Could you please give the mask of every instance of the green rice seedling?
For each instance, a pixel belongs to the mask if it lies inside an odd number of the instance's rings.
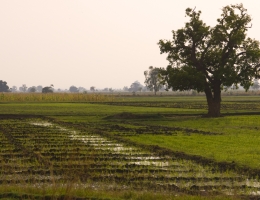
[[[113,106],[113,110],[110,106],[98,104],[60,104],[52,103],[50,104],[35,104],[27,107],[22,111],[28,114],[36,111],[37,106],[46,110],[40,112],[48,113],[54,118],[70,122],[78,121],[77,124],[61,122],[67,127],[63,130],[59,129],[60,124],[52,127],[45,127],[37,128],[32,125],[28,125],[19,126],[20,120],[13,122],[0,123],[0,127],[4,127],[9,130],[13,137],[20,140],[22,145],[28,149],[37,152],[46,159],[52,159],[53,167],[53,171],[61,175],[61,179],[56,179],[55,174],[52,175],[56,183],[57,194],[48,189],[44,192],[53,196],[67,193],[70,198],[77,193],[77,187],[81,187],[81,195],[84,188],[78,185],[92,182],[88,187],[91,188],[91,184],[100,192],[104,191],[108,196],[108,185],[117,195],[124,185],[127,185],[125,191],[132,191],[136,187],[148,192],[147,185],[150,185],[149,193],[154,194],[153,188],[157,187],[157,194],[168,193],[170,189],[170,184],[176,182],[180,187],[184,189],[192,185],[204,187],[206,183],[217,188],[220,192],[225,189],[215,178],[221,175],[218,168],[212,175],[210,167],[203,167],[184,160],[179,163],[179,168],[174,172],[170,164],[169,171],[163,171],[164,167],[158,164],[162,160],[153,160],[146,155],[152,153],[144,150],[147,144],[157,145],[172,150],[182,151],[188,153],[206,156],[213,152],[217,160],[221,152],[217,153],[218,145],[226,146],[226,149],[221,149],[223,153],[228,152],[232,156],[237,151],[234,144],[238,141],[246,141],[246,134],[242,135],[242,131],[232,131],[232,127],[240,126],[234,117],[226,117],[231,120],[231,124],[225,123],[222,119],[215,121],[213,120],[184,118],[177,120],[173,120],[170,125],[170,119],[166,118],[156,121],[142,120],[138,119],[126,120],[120,124],[125,123],[137,127],[165,123],[164,126],[171,127],[176,126],[187,127],[189,123],[192,130],[200,130],[201,125],[204,132],[213,127],[216,131],[222,129],[223,135],[205,135],[198,133],[191,133],[189,137],[182,134],[176,136],[172,136],[160,134],[154,135],[142,134],[134,136],[125,136],[121,135],[118,137],[134,141],[138,137],[138,142],[125,145],[119,148],[115,139],[111,137],[105,142],[100,141],[85,143],[82,136],[89,135],[99,126],[103,128],[106,112],[114,113],[121,112],[121,109],[136,109],[135,113],[147,111],[150,109],[138,109],[131,107],[121,107]],[[237,186],[242,183],[233,172],[226,173],[222,173],[223,181],[232,184],[233,180],[233,187],[237,187],[237,197],[245,191]],[[38,171],[33,171],[30,176],[32,177],[41,170],[45,172],[46,177],[50,175],[43,168],[44,166],[36,159],[28,161],[23,161],[25,167],[30,165],[39,167]],[[243,120],[244,130],[248,130],[247,137],[253,136],[257,140],[257,132],[250,129],[250,125],[256,125],[256,119],[249,123],[245,118],[241,118],[240,124]],[[61,183],[66,185],[66,174],[71,175],[74,179],[75,184],[68,184],[61,188]],[[73,140],[68,136],[72,135],[72,130],[76,130],[77,134],[82,137]],[[87,179],[80,179],[88,169],[91,173]],[[76,109],[74,116],[69,115],[65,109]],[[15,107],[14,113],[22,106],[7,104],[6,107]],[[45,179],[46,189],[53,185],[50,180]],[[133,163],[139,162],[138,166],[126,167],[128,162]],[[92,118],[88,116],[97,114],[94,112],[98,112],[101,117]],[[87,124],[89,125],[80,134],[79,130]],[[130,177],[134,177],[133,182],[128,185],[126,180],[131,180]],[[121,168],[125,170],[118,174],[115,169]],[[35,178],[31,183],[36,183],[40,179]],[[123,157],[132,155],[131,159],[128,160]],[[102,107],[101,111],[94,111],[100,106]],[[118,156],[118,159],[108,160],[114,158],[113,154]],[[245,149],[248,153],[252,154],[251,149]],[[251,159],[257,159],[257,154],[250,158]],[[137,198],[141,198],[140,194],[135,193]],[[90,162],[91,166],[86,166],[86,162]],[[115,181],[109,186],[109,180]],[[142,148],[137,144],[143,143]],[[60,151],[67,151],[63,155]],[[8,161],[11,166],[14,162]],[[174,176],[179,178],[179,182],[176,177],[174,181]],[[8,109],[2,107],[6,112]],[[231,129],[228,133],[224,131]],[[115,120],[110,123],[117,123]],[[110,131],[104,128],[103,131]],[[171,173],[172,178],[167,174]],[[93,160],[93,156],[98,158]],[[193,168],[193,172],[188,170]],[[229,175],[230,180],[226,180]],[[98,181],[93,181],[95,177]],[[78,113],[82,116],[77,117]],[[222,138],[228,138],[226,141]],[[13,124],[17,124],[15,128]],[[197,177],[196,181],[193,177]]]

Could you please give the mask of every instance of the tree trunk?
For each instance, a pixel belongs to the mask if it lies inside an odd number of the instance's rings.
[[[221,92],[220,85],[217,85],[213,90],[213,95],[210,88],[206,88],[205,91],[206,96],[208,105],[208,112],[207,116],[210,117],[219,117],[221,116],[220,112],[221,104]]]
[[[220,109],[221,101],[219,100],[215,100],[211,99],[213,100],[208,101],[208,117],[218,117],[222,116],[220,114]]]
[[[157,93],[156,87],[154,84],[153,87],[154,94],[156,97],[156,91]]]

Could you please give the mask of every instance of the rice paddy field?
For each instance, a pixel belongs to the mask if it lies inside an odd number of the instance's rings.
[[[91,94],[51,94],[51,96],[23,94],[0,94],[0,198],[5,199],[260,199],[260,96],[224,96],[222,100],[222,118],[206,118],[207,108],[205,97],[201,96],[134,96]]]

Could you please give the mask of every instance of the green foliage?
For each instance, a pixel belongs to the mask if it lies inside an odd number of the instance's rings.
[[[191,20],[185,24],[185,27],[173,32],[173,41],[160,40],[159,43],[161,53],[168,53],[167,59],[171,65],[165,69],[161,69],[162,76],[166,85],[174,90],[186,90],[195,89],[198,91],[205,91],[209,107],[209,113],[219,117],[220,111],[218,108],[211,113],[212,106],[219,107],[221,99],[221,90],[223,90],[224,86],[228,87],[239,84],[248,90],[252,83],[253,79],[260,77],[260,56],[259,41],[246,37],[246,33],[251,26],[251,18],[242,4],[223,7],[221,17],[217,20],[218,24],[214,27],[207,26],[200,18],[201,11],[196,12],[190,8],[186,9],[186,15]]]
[[[203,74],[195,69],[187,66],[183,66],[182,69],[178,68],[173,68],[173,67],[169,65],[166,69],[167,70],[161,70],[161,74],[163,78],[163,79],[162,83],[166,85],[168,89],[167,90],[170,88],[175,91],[180,91],[191,90],[196,90],[199,92],[203,92],[204,90],[204,83],[200,80],[203,80]]]

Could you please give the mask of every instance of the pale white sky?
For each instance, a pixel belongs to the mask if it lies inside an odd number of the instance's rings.
[[[167,66],[166,55],[161,55],[157,44],[160,39],[171,39],[172,35],[171,30],[176,30],[183,27],[188,18],[185,18],[185,8],[190,7],[202,11],[202,19],[209,25],[214,26],[217,18],[220,17],[222,7],[230,4],[243,3],[248,12],[253,18],[253,26],[247,35],[260,41],[260,0],[220,0],[216,1],[196,0],[71,0],[0,0],[0,63],[1,69],[0,80],[7,81],[9,87],[22,85],[33,86],[41,85],[46,86],[53,84],[55,88],[67,89],[72,85],[88,88],[94,86],[101,89],[107,87],[118,88],[129,87],[137,79],[142,85],[144,81],[143,73],[149,66],[162,67]]]

